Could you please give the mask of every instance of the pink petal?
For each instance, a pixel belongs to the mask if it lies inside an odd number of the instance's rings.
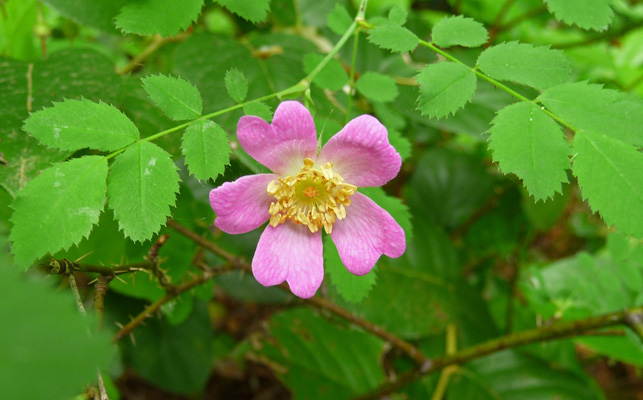
[[[317,151],[317,139],[313,119],[310,113],[301,103],[294,101],[285,101],[278,106],[271,125],[260,118],[255,116],[245,116],[240,119],[237,128],[237,137],[244,150],[251,156],[277,174],[283,176],[296,174],[303,164],[303,159],[307,157],[314,159]]]
[[[334,223],[332,230],[331,237],[337,248],[342,262],[350,272],[356,275],[363,275],[369,272],[382,254],[395,258],[401,256],[405,250],[405,234],[403,230],[391,216],[391,215],[366,196],[360,193],[355,193],[351,198],[351,204],[346,209],[346,217]]]
[[[312,297],[320,286],[323,278],[323,257],[321,231],[312,234],[305,225],[297,224],[288,221],[275,227],[268,225],[265,231],[261,235],[252,263],[253,274],[258,282],[265,286],[278,285],[286,279],[294,295],[303,298]]]
[[[369,115],[362,115],[352,120],[339,132],[329,139],[319,155],[317,164],[321,165],[330,160],[334,165],[334,171],[344,178],[346,182],[359,187],[376,186],[382,186],[397,175],[401,167],[401,157],[389,143],[387,130],[377,119]]]
[[[229,234],[238,234],[248,232],[257,228],[267,221],[270,216],[269,212],[270,202],[275,199],[268,194],[266,190],[269,183],[277,177],[272,174],[256,174],[242,177],[232,182],[227,182],[210,192],[209,199],[212,207],[217,216],[214,223],[218,228]]]

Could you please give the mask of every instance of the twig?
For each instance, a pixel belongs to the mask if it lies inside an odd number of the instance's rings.
[[[165,304],[183,293],[200,285],[214,277],[235,269],[234,265],[228,263],[226,266],[208,269],[194,278],[176,286],[174,291],[168,293],[158,300],[147,307],[139,314],[117,332],[112,339],[112,342],[117,342],[130,333],[136,327],[146,319],[150,317]]]
[[[76,301],[76,304],[79,311],[82,315],[86,315],[86,311],[76,283],[75,278],[72,271],[69,273],[64,275],[68,278],[69,285],[72,292]]]
[[[548,341],[578,335],[599,328],[624,324],[628,324],[628,316],[635,315],[643,315],[643,307],[638,307],[628,310],[615,312],[579,320],[562,322],[543,327],[520,332],[494,339],[481,344],[464,349],[455,354],[433,359],[429,366],[423,370],[411,371],[401,375],[394,381],[383,384],[372,392],[358,398],[362,400],[377,398],[391,393],[427,375],[442,369],[450,365],[459,364],[502,350],[513,348],[536,342]]]
[[[163,38],[159,35],[154,36],[152,41],[141,53],[137,55],[128,62],[129,63],[117,72],[122,75],[131,72],[138,67],[149,57],[161,47],[168,43],[176,42],[180,42],[186,40],[190,35],[186,33],[180,33],[173,37],[169,37]]]
[[[97,317],[97,323],[99,331],[102,327],[104,316],[105,307],[104,306],[104,302],[105,296],[108,290],[108,286],[110,282],[114,279],[115,275],[99,274],[94,290],[94,307]]]
[[[153,265],[147,262],[122,265],[111,267],[100,266],[96,265],[82,264],[65,259],[53,259],[41,264],[46,269],[48,273],[54,274],[67,275],[72,272],[78,272],[95,273],[107,275],[116,275],[139,271],[145,269],[151,269]]]
[[[158,258],[158,253],[161,247],[166,243],[169,238],[169,234],[163,234],[157,239],[148,252],[148,254],[146,257],[146,261],[151,264],[151,270],[154,275],[157,279],[159,283],[166,291],[171,292],[175,290],[176,286],[171,282],[171,278],[164,270],[160,268],[160,262]]]
[[[316,296],[308,299],[303,299],[304,302],[312,305],[320,309],[326,310],[348,321],[385,340],[406,353],[410,357],[421,367],[431,361],[421,353],[415,346],[378,326],[362,318],[357,316],[324,298]],[[167,226],[173,229],[192,240],[203,248],[212,252],[222,257],[239,269],[243,269],[250,272],[252,271],[251,266],[244,260],[237,257],[175,221],[169,220]],[[286,283],[276,286],[287,292],[292,293]]]

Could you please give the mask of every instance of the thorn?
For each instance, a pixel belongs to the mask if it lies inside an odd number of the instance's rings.
[[[96,279],[94,279],[88,282],[87,285],[91,285],[97,282],[98,281],[97,277]]]
[[[79,262],[85,258],[90,255],[95,251],[93,250],[91,250],[91,251],[82,256],[76,260],[75,259],[74,263],[78,263]]]
[[[114,322],[116,326],[117,326],[121,329],[125,328],[124,327],[124,325],[118,322]]]
[[[117,275],[113,276],[116,277],[114,278],[125,284],[127,284],[127,282],[123,279],[121,278]]]

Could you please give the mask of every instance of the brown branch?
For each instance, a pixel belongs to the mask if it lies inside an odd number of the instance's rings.
[[[426,368],[410,371],[399,376],[396,380],[383,384],[370,393],[359,397],[361,400],[378,398],[391,393],[419,379],[424,376],[440,370],[450,365],[459,364],[488,355],[501,350],[513,348],[536,342],[542,342],[579,335],[596,329],[618,325],[628,324],[633,317],[643,322],[643,307],[637,307],[629,310],[615,312],[579,320],[562,322],[543,327],[520,332],[494,339],[481,344],[464,349],[455,354],[435,358],[426,364]]]
[[[316,296],[308,299],[302,299],[303,302],[310,304],[320,309],[328,311],[348,321],[385,340],[406,353],[410,357],[420,366],[424,366],[430,360],[421,353],[415,346],[378,326],[362,318],[357,316],[324,298]],[[203,248],[212,252],[222,257],[239,269],[243,269],[250,272],[252,271],[251,266],[244,260],[223,249],[184,226],[170,219],[167,226],[173,229],[192,240]],[[287,292],[292,293],[286,283],[276,286]]]
[[[208,269],[196,277],[176,286],[174,291],[168,293],[158,300],[147,307],[127,324],[120,329],[112,338],[112,342],[117,342],[132,332],[135,327],[136,327],[146,319],[150,317],[165,304],[177,297],[181,294],[196,287],[217,276],[235,269],[234,265],[228,263],[226,266]]]

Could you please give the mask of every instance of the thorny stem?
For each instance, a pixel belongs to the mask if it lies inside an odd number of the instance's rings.
[[[148,252],[146,259],[151,265],[151,270],[154,275],[159,283],[166,291],[170,292],[174,291],[176,287],[171,281],[171,279],[164,270],[160,268],[160,263],[158,259],[158,253],[160,249],[166,242],[169,238],[169,235],[163,234],[157,239]]]
[[[406,353],[410,357],[419,365],[423,365],[430,361],[415,346],[365,319],[359,317],[351,313],[347,310],[321,297],[316,296],[308,299],[302,299],[303,302],[310,304],[320,309],[328,311],[344,319],[385,340]],[[220,256],[238,268],[251,272],[252,268],[246,261],[239,258],[206,239],[189,229],[174,221],[170,220],[167,226],[190,239],[205,249]],[[287,284],[277,286],[290,294],[290,290]]]
[[[94,308],[97,316],[97,320],[98,330],[102,329],[103,324],[105,307],[104,306],[104,301],[108,288],[110,282],[114,279],[115,275],[99,274],[97,281],[94,288]]]
[[[78,272],[95,273],[107,275],[116,275],[139,271],[145,269],[151,269],[153,265],[148,262],[122,265],[112,267],[108,267],[95,265],[83,264],[63,259],[57,260],[50,260],[42,265],[47,268],[47,272],[54,274],[66,275],[71,272]]]
[[[78,290],[73,271],[69,270],[68,273],[62,275],[67,276],[70,288],[75,298],[78,310],[83,316],[87,314],[83,304],[82,299]],[[100,395],[101,400],[109,400],[106,391],[100,370],[97,370],[97,381],[99,389]]]
[[[203,272],[194,278],[176,286],[172,292],[169,292],[161,298],[147,307],[139,314],[117,332],[112,339],[113,344],[132,332],[134,328],[140,324],[146,319],[150,317],[165,304],[187,291],[192,289],[219,275],[227,272],[235,268],[235,264],[231,263],[221,267],[205,269]]]
[[[632,315],[636,316],[639,326],[638,334],[643,336],[643,307],[636,307],[628,310],[620,311],[573,321],[567,321],[503,336],[462,350],[452,355],[447,355],[433,359],[422,369],[410,371],[399,376],[396,380],[383,384],[372,392],[360,397],[361,400],[378,398],[391,393],[425,376],[440,370],[450,365],[459,364],[488,355],[501,350],[513,348],[536,342],[543,342],[567,337],[580,335],[599,328],[627,324],[631,326]]]

